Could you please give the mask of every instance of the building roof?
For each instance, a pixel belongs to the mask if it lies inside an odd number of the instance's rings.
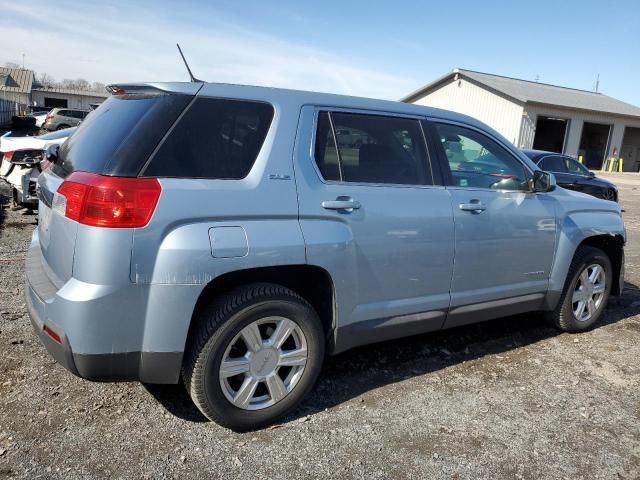
[[[30,93],[34,79],[34,75],[32,70],[24,69],[17,69],[5,67],[0,67],[0,86],[4,92],[23,93]]]
[[[46,87],[39,85],[37,87],[34,85],[33,91],[55,93],[70,95],[78,95],[82,96],[102,98],[106,98],[111,95],[105,91],[103,92],[84,90],[67,89],[52,87]]]
[[[621,115],[640,117],[640,108],[600,93],[502,76],[462,69],[454,69],[453,71],[403,98],[402,101],[410,103],[438,88],[458,75],[468,80],[520,103],[533,103]]]

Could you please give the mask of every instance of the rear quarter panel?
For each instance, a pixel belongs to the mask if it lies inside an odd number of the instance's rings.
[[[298,221],[298,208],[292,163],[292,153],[298,117],[299,106],[277,101],[277,97],[271,101],[275,111],[272,124],[260,153],[249,175],[241,180],[175,179],[169,178],[161,179],[162,195],[151,222],[144,228],[135,230],[133,238],[130,280],[135,283],[152,285],[153,298],[149,300],[145,323],[144,351],[183,351],[194,307],[201,292],[210,281],[227,272],[263,266],[305,264],[305,247]],[[210,230],[218,227],[238,227],[246,233],[237,246],[226,246],[242,254],[225,258],[213,258]],[[178,297],[167,292],[180,292]]]

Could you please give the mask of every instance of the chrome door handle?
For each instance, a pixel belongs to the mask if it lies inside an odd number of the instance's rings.
[[[463,211],[468,211],[474,213],[480,213],[486,210],[486,206],[478,200],[474,199],[467,203],[463,203],[459,204],[459,209]]]
[[[348,212],[352,212],[352,211],[360,208],[361,206],[360,202],[354,200],[350,197],[344,197],[340,196],[336,200],[322,201],[321,206],[326,209],[333,210],[342,210]]]

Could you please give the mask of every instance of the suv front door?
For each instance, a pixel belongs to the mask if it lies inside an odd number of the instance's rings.
[[[455,227],[455,259],[451,287],[451,309],[446,322],[446,327],[459,325],[497,316],[535,309],[540,305],[547,290],[555,243],[556,229],[554,202],[546,193],[532,193],[529,186],[530,171],[522,162],[496,140],[474,127],[434,120],[433,129],[434,143],[438,145],[440,158],[447,187],[451,194]]]
[[[300,223],[305,240],[308,263],[324,268],[334,280],[338,326],[336,352],[360,343],[440,329],[450,302],[449,287],[453,262],[453,220],[449,193],[441,184],[439,173],[433,175],[420,118],[304,107],[300,124],[296,152],[296,179],[299,195]],[[339,137],[348,131],[353,138],[357,132],[357,142]]]

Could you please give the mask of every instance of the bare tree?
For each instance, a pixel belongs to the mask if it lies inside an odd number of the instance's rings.
[[[91,84],[86,80],[82,78],[77,78],[74,83],[75,85],[74,89],[85,91],[90,90],[91,86]]]
[[[91,88],[92,91],[104,93],[106,88],[104,83],[100,82],[93,82]]]
[[[64,78],[60,83],[61,88],[68,89],[75,89],[75,81],[72,79]]]
[[[55,80],[52,76],[46,73],[42,73],[36,76],[36,77],[39,83],[45,87],[47,88],[51,88],[55,87],[57,82]]]
[[[22,67],[18,64],[13,62],[5,62],[4,65],[5,67],[15,69],[19,69]]]

